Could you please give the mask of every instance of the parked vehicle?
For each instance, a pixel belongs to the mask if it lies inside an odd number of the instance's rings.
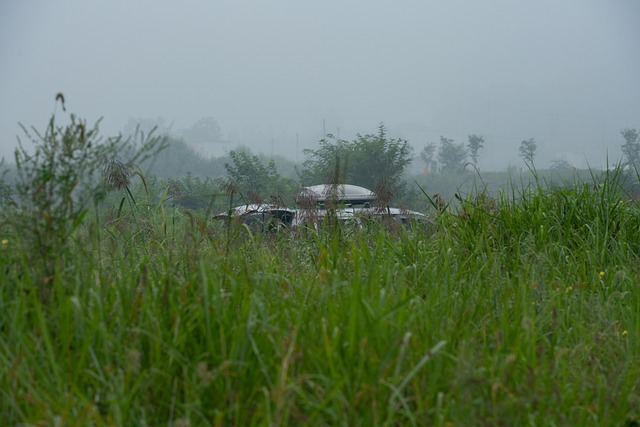
[[[215,215],[213,218],[230,222],[242,222],[250,226],[254,226],[262,231],[266,231],[283,226],[287,227],[291,227],[297,224],[297,218],[298,212],[296,209],[292,209],[272,204],[250,204],[239,206],[227,211]]]
[[[361,226],[365,221],[388,219],[406,223],[412,221],[430,221],[425,214],[419,212],[386,206],[376,206],[377,197],[374,192],[363,187],[347,184],[321,184],[302,188],[296,198],[297,209],[289,208],[272,204],[250,204],[237,207],[229,211],[218,214],[213,218],[229,221],[236,221],[255,226],[264,231],[283,226],[292,227],[303,225],[317,225],[330,218],[334,219],[340,222],[353,222]]]

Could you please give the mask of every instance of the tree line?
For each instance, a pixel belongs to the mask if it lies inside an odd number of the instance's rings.
[[[318,142],[317,149],[304,149],[305,160],[298,164],[284,158],[254,154],[247,148],[239,147],[220,157],[205,159],[193,148],[193,144],[208,144],[222,141],[222,131],[213,117],[199,119],[191,128],[172,133],[161,119],[145,121],[137,124],[132,120],[124,127],[125,134],[134,134],[145,128],[147,135],[156,134],[166,135],[166,148],[152,158],[148,158],[141,163],[142,170],[169,182],[169,194],[191,206],[196,206],[193,194],[207,186],[224,181],[232,186],[240,199],[248,203],[260,203],[270,201],[290,202],[297,187],[325,183],[348,183],[369,188],[381,195],[397,196],[407,193],[407,168],[415,158],[413,146],[406,139],[389,137],[385,124],[378,125],[377,133],[358,134],[351,141],[328,134]],[[457,143],[451,138],[440,136],[440,144],[428,143],[418,155],[427,172],[443,174],[474,173],[478,171],[478,163],[487,142],[483,135],[469,134],[466,143]],[[623,165],[638,168],[640,164],[640,135],[637,129],[628,128],[621,131],[624,142],[621,147],[624,158]],[[534,137],[520,141],[519,154],[527,166],[533,167],[537,153],[537,144]],[[0,178],[0,199],[7,200],[13,195],[12,186]],[[572,166],[564,159],[552,161],[552,168],[568,170]]]

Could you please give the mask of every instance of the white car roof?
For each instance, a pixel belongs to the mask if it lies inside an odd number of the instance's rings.
[[[329,184],[322,184],[318,185],[303,187],[298,196],[298,198],[305,197],[309,197],[319,201],[324,201],[337,195],[337,201],[347,201],[351,200],[366,201],[372,201],[376,199],[376,196],[374,192],[366,188],[349,184],[339,184],[335,185]]]

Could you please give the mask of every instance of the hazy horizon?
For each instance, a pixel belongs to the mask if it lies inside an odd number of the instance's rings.
[[[302,149],[315,147],[324,131],[348,139],[360,134],[376,133],[379,123],[385,123],[390,136],[406,138],[415,148],[416,157],[427,143],[439,143],[440,135],[465,143],[468,134],[484,135],[486,143],[478,161],[482,170],[501,170],[512,164],[523,164],[517,153],[520,141],[534,137],[538,144],[537,165],[545,168],[551,160],[564,158],[577,167],[601,167],[620,158],[621,129],[640,128],[640,24],[640,2],[633,0],[605,1],[590,0],[557,2],[546,0],[524,4],[510,1],[408,1],[392,3],[372,1],[306,3],[284,0],[275,2],[243,1],[124,1],[36,0],[28,2],[3,2],[0,9],[0,155],[11,161],[20,123],[42,129],[55,109],[55,93],[65,94],[67,109],[92,123],[102,117],[101,130],[105,137],[121,132],[129,119],[161,118],[175,130],[189,127],[202,117],[215,117],[226,143],[217,147],[218,151],[244,145],[259,153],[283,155],[302,162]]]

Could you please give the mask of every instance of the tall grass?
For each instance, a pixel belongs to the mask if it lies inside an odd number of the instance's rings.
[[[99,212],[89,211],[64,243],[65,250],[45,254],[57,268],[45,276],[31,265],[35,242],[13,227],[0,227],[0,417],[7,425],[244,425],[633,425],[640,415],[640,303],[638,257],[640,253],[640,211],[636,203],[626,200],[614,174],[597,185],[579,183],[568,189],[538,187],[515,188],[495,199],[480,191],[461,199],[458,207],[436,215],[432,222],[404,228],[383,223],[362,229],[341,227],[259,233],[244,226],[227,228],[211,222],[209,216],[164,206],[161,202],[132,200],[130,211],[121,206],[98,206]]]
[[[70,251],[64,265],[49,282],[50,299],[39,299],[37,279],[28,274],[31,247],[21,245],[19,234],[8,235],[0,253],[4,275],[0,296],[0,414],[11,424],[52,425],[535,425],[622,425],[638,416],[640,374],[638,265],[640,218],[636,204],[620,199],[614,181],[595,187],[581,184],[570,190],[531,189],[492,199],[478,194],[463,201],[458,211],[439,215],[432,224],[407,229],[378,227],[363,230],[257,233],[243,227],[228,231],[175,210],[170,233],[160,210],[150,213],[147,231],[137,238],[138,224],[97,224],[83,229],[82,246]],[[93,229],[104,227],[102,247],[97,246]]]

